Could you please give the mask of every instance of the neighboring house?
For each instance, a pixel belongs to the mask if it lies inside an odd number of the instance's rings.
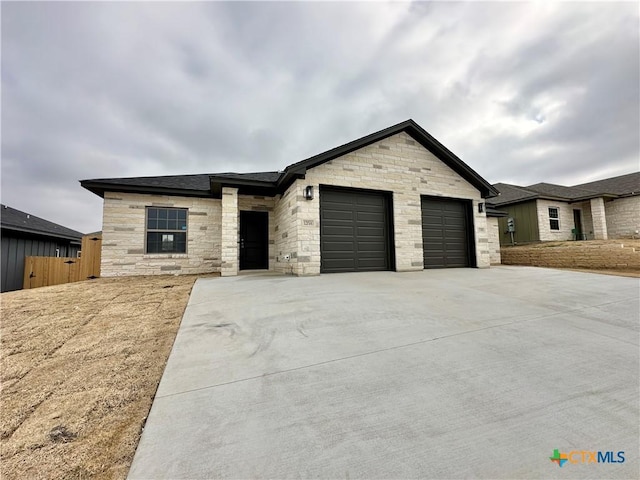
[[[510,234],[507,227],[508,218],[512,218],[515,224],[514,243],[542,241],[584,239],[583,240],[634,237],[638,237],[640,226],[640,171],[629,174],[569,187],[546,183],[540,183],[524,187],[502,183],[498,183],[493,186],[500,191],[500,196],[487,200],[489,208],[496,208],[508,213],[499,220],[501,245],[511,244]]]
[[[409,120],[291,165],[279,172],[211,174],[82,180],[83,187],[104,198],[101,276],[220,272],[222,276],[235,275],[241,270],[265,269],[298,275],[314,275],[319,273],[381,270],[414,271],[426,268],[461,267],[489,267],[490,250],[484,199],[498,194],[490,184],[413,121]]]
[[[1,204],[0,211],[1,237],[1,288],[2,292],[22,289],[24,273],[24,258],[30,256],[76,257],[81,245],[82,233]]]

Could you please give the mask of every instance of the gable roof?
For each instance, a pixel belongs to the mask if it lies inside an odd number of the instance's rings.
[[[524,187],[503,183],[494,184],[495,188],[501,192],[499,196],[486,200],[490,205],[501,206],[536,199],[547,199],[565,201],[569,202],[586,200],[598,197],[619,197],[640,195],[640,172],[633,173],[573,186],[566,186],[542,182]]]
[[[582,189],[601,192],[623,196],[628,196],[640,194],[640,171],[628,174],[619,176],[591,182],[582,184],[575,186]]]
[[[307,170],[404,131],[480,191],[483,197],[490,197],[498,194],[497,190],[477,173],[411,119],[290,165],[280,172],[227,173],[169,176],[139,177],[82,180],[80,185],[103,198],[105,191],[113,191],[193,196],[219,196],[223,186],[238,187],[241,194],[258,194],[270,196],[283,192],[298,178],[304,178]]]
[[[493,196],[499,194],[494,188],[476,172],[415,122],[411,119],[392,126],[304,160],[288,166],[285,170],[285,174],[303,174],[309,169],[377,142],[402,132],[406,133],[419,143],[480,191],[483,197]]]
[[[75,241],[80,241],[83,235],[82,233],[27,213],[18,210],[1,204],[0,217],[0,225],[3,230],[9,230],[35,234]]]

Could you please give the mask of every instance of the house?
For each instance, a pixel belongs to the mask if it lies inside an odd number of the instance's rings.
[[[22,289],[24,276],[24,258],[30,256],[75,257],[80,249],[82,233],[15,209],[5,205],[0,205],[1,249],[2,273],[1,278],[1,291],[4,292]]]
[[[429,268],[464,267],[489,267],[491,250],[499,250],[496,219],[494,243],[491,247],[484,204],[486,198],[497,195],[496,189],[413,121],[409,120],[286,167],[283,171],[252,173],[229,173],[83,180],[80,185],[104,199],[103,218],[102,276],[219,272],[224,276],[235,275],[244,270],[267,270],[298,275],[315,275],[320,273],[382,270],[413,271]]]
[[[500,191],[500,195],[487,200],[488,207],[505,211],[507,215],[499,219],[501,245],[511,244],[511,235],[507,223],[509,219],[513,220],[514,227],[513,238],[514,243],[561,240],[583,240],[637,237],[640,229],[640,171],[629,174],[569,187],[547,183],[539,183],[524,187],[499,182],[493,186]]]

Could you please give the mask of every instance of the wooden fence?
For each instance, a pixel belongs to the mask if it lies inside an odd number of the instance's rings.
[[[79,258],[61,257],[47,257],[29,256],[25,257],[25,263],[23,289],[27,289],[74,282],[100,277],[101,246],[102,242],[101,235],[89,235],[82,238],[81,254]]]

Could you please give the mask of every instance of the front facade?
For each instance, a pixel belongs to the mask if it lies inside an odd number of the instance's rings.
[[[465,267],[488,267],[491,261],[485,199],[497,193],[487,182],[416,124],[410,120],[287,167],[283,172],[88,180],[81,182],[83,186],[104,198],[102,276],[220,272],[222,276],[235,275],[242,271],[265,270],[296,275],[375,270],[414,271],[430,268]]]
[[[504,245],[542,241],[593,240],[601,240],[623,238],[638,238],[640,231],[640,172],[569,187],[544,183],[523,187],[506,184],[495,184],[494,187],[501,192],[500,196],[488,199],[490,206],[504,211],[507,215],[499,219],[500,243]]]

